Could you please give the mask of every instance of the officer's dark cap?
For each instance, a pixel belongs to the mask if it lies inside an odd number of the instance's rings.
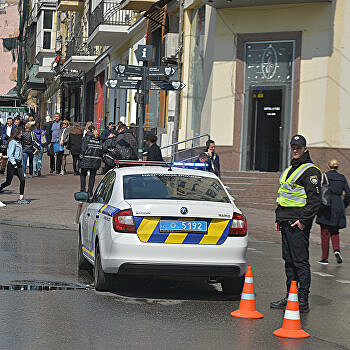
[[[297,145],[302,147],[306,147],[306,140],[304,136],[297,134],[298,135],[294,135],[291,139],[290,143],[291,147],[293,145]]]

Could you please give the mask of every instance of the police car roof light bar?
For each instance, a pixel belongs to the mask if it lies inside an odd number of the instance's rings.
[[[170,163],[172,162],[158,161],[151,161],[131,160],[115,160],[115,163],[118,168],[121,165],[137,165],[141,166],[143,165],[162,166],[168,166],[170,171],[172,167],[193,168],[201,168],[205,169],[209,166],[208,165],[207,163],[203,163],[183,162],[176,162]]]

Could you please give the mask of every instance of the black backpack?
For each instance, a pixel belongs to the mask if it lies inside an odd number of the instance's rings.
[[[128,142],[122,139],[112,145],[112,147],[108,149],[103,159],[104,163],[108,166],[115,166],[115,160],[137,160],[137,156],[132,148]]]

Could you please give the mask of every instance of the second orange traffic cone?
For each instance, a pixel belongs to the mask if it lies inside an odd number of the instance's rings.
[[[241,318],[252,319],[256,319],[263,318],[264,315],[257,311],[256,308],[253,279],[252,268],[251,266],[248,266],[243,289],[241,296],[241,300],[240,302],[239,309],[235,311],[231,312],[231,316]]]
[[[310,337],[310,334],[301,329],[301,325],[300,318],[298,298],[297,289],[297,285],[296,281],[292,281],[288,297],[288,299],[283,322],[282,328],[279,329],[273,332],[273,334],[280,337],[289,338],[305,338]]]

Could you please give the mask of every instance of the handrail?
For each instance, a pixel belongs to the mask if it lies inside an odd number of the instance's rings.
[[[177,146],[177,145],[181,144],[198,139],[203,137],[207,137],[209,141],[211,135],[207,134],[202,134],[200,135],[196,136],[180,141],[164,146],[160,147],[161,150],[164,149],[171,147]],[[185,152],[191,149],[193,149],[196,147],[191,147],[191,148],[173,152],[170,157],[172,162],[175,160],[175,155],[181,153],[181,152]],[[187,158],[186,160],[190,160],[197,157],[189,157],[191,158]],[[147,155],[148,152],[144,152],[143,155]]]
[[[190,141],[206,136],[208,137],[208,141],[210,139],[210,135],[208,134],[200,134],[202,135],[195,136],[191,138],[181,141],[175,142],[175,143],[160,147],[160,149],[164,149],[170,147],[183,143]]]

